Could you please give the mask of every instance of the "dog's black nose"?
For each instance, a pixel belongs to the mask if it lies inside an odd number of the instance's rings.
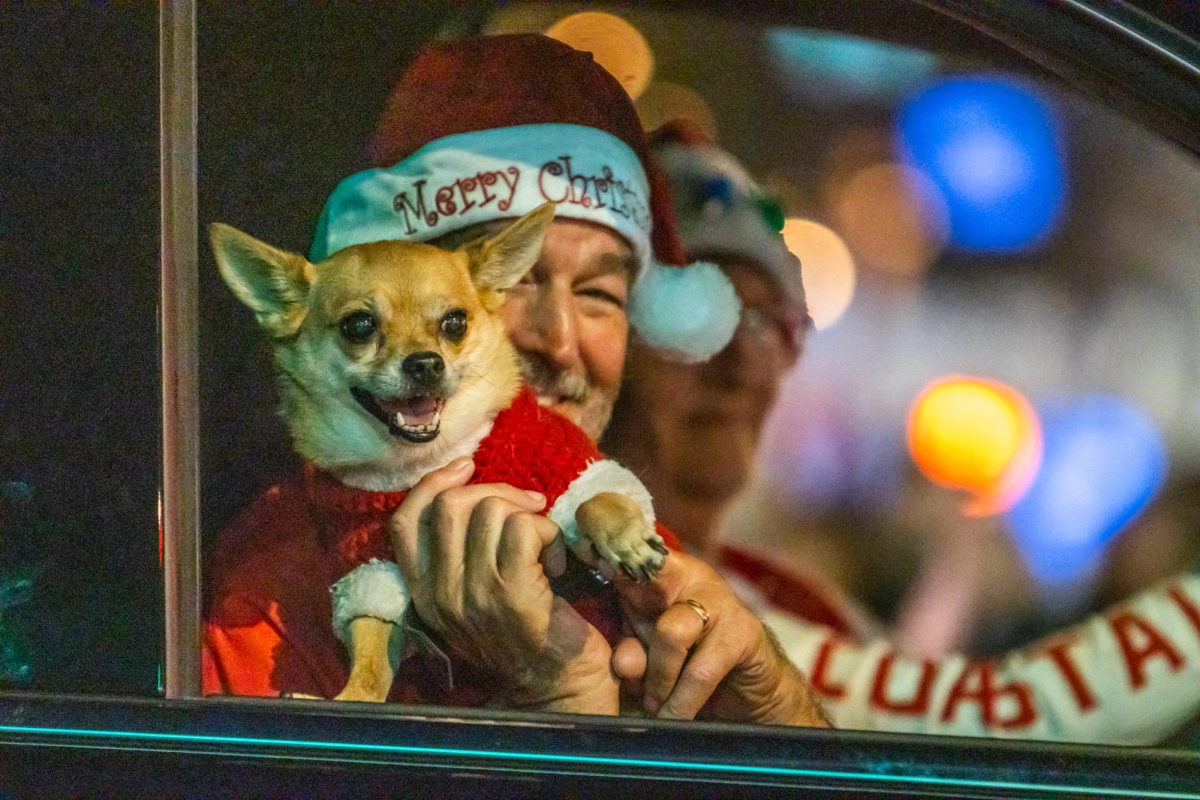
[[[412,354],[405,358],[402,364],[403,372],[417,382],[428,384],[440,379],[444,373],[445,365],[443,358],[439,354],[429,351],[425,351]]]

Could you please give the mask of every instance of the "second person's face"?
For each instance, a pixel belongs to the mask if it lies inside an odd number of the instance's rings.
[[[644,346],[633,347],[628,378],[632,413],[646,415],[643,427],[660,473],[685,494],[718,499],[737,492],[750,477],[765,420],[776,399],[783,378],[797,360],[800,344],[779,321],[787,315],[783,295],[758,266],[727,260],[720,265],[733,284],[743,306],[743,318],[732,341],[717,356],[702,364],[682,364],[665,360]]]

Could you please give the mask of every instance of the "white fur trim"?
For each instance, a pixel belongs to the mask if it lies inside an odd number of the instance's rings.
[[[605,459],[591,462],[557,499],[546,515],[562,529],[566,544],[574,550],[581,536],[574,514],[581,504],[600,493],[611,492],[626,496],[637,504],[651,525],[655,519],[651,496],[639,479],[630,471],[614,461]]]
[[[343,180],[330,195],[319,220],[309,258],[315,262],[351,245],[388,240],[427,241],[480,222],[518,217],[549,201],[556,203],[556,216],[596,222],[626,237],[643,263],[650,261],[650,188],[638,155],[619,138],[598,129],[580,125],[549,123],[524,125],[455,134],[430,142],[393,166],[363,171]]]
[[[348,644],[348,627],[351,620],[361,617],[372,617],[400,625],[409,601],[409,593],[396,563],[374,559],[361,565],[337,581],[331,589],[333,609],[333,627],[338,639],[344,643]]]
[[[720,352],[731,340],[740,320],[741,303],[728,277],[714,264],[707,262],[696,262],[683,268],[654,263],[644,267],[633,287],[629,308],[630,322],[646,343],[670,358],[687,363],[705,361]]]

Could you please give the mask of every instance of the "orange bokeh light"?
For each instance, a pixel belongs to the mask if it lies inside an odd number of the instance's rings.
[[[594,60],[620,81],[630,97],[636,100],[649,85],[654,69],[654,58],[651,48],[641,33],[631,24],[619,16],[602,12],[579,12],[560,19],[547,29],[545,34],[579,50],[592,53]]]
[[[910,409],[907,434],[909,450],[917,466],[928,478],[942,485],[966,491],[971,496],[964,513],[977,516],[999,513],[1018,501],[1032,482],[1041,460],[1042,444],[1041,427],[1034,409],[1018,391],[998,381],[952,374],[936,380],[922,390]]]
[[[639,117],[645,130],[652,131],[662,125],[677,119],[686,119],[696,124],[705,135],[714,142],[718,140],[718,133],[715,115],[708,103],[694,90],[686,86],[666,81],[653,81],[639,97],[636,106]]]
[[[879,272],[902,278],[915,278],[924,273],[941,252],[948,238],[947,212],[935,186],[922,172],[896,163],[878,163],[861,170],[846,180],[833,199],[832,212],[834,221],[861,263]]]
[[[830,228],[810,220],[799,218],[786,219],[782,233],[786,246],[800,261],[808,309],[817,330],[822,330],[836,323],[846,311],[853,299],[856,283],[856,272],[854,259],[842,238]]]

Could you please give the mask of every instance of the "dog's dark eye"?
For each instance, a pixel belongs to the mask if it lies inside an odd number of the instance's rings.
[[[467,329],[467,315],[465,311],[461,310],[454,310],[447,313],[440,321],[440,327],[441,331],[445,336],[453,341],[460,341],[464,336]]]
[[[364,311],[356,311],[343,318],[340,323],[340,331],[347,340],[353,343],[360,344],[369,340],[376,332],[378,328],[378,321],[373,315]]]

